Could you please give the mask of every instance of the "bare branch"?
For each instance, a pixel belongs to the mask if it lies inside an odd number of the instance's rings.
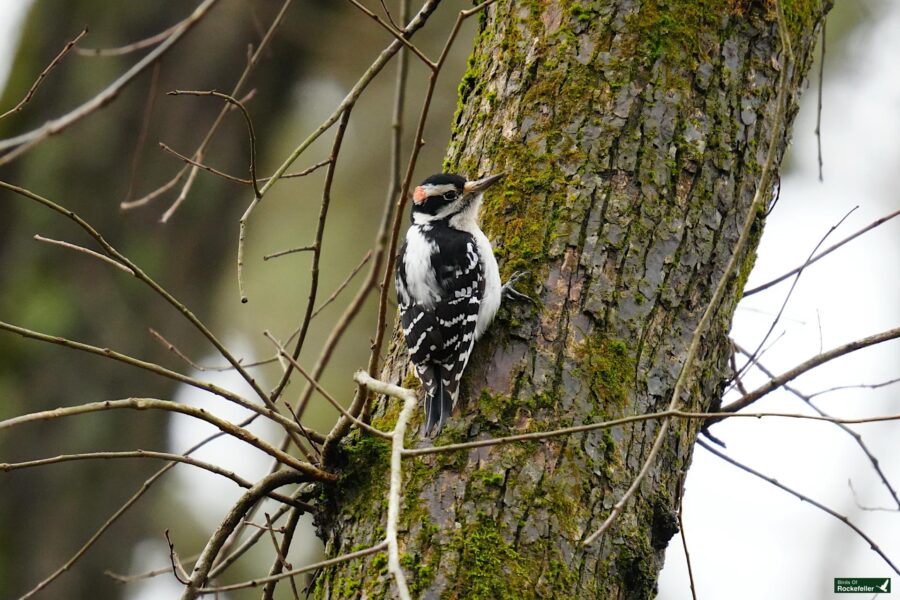
[[[289,571],[284,572],[280,574],[229,585],[214,587],[206,587],[198,589],[197,592],[206,594],[209,593],[216,593],[248,588],[254,588],[270,581],[281,579],[324,568],[373,554],[387,549],[387,542],[384,541],[369,548],[342,555],[335,558],[326,560]]]
[[[180,170],[176,174],[172,179],[158,188],[146,195],[137,199],[124,201],[120,203],[120,210],[129,210],[143,206],[151,202],[158,197],[166,193],[173,188],[181,179],[188,170],[187,165]]]
[[[775,479],[767,476],[731,458],[698,438],[697,443],[702,447],[723,460],[785,491],[799,499],[812,505],[842,522],[853,530],[859,537],[863,539],[872,550],[882,558],[887,565],[900,576],[900,571],[876,543],[857,526],[850,521],[848,517],[842,515],[809,497],[804,495],[781,483]]]
[[[856,232],[828,248],[796,268],[766,283],[751,289],[744,291],[743,297],[745,297],[761,292],[787,279],[792,276],[851,241],[871,230],[887,222],[900,215],[900,208],[898,210],[878,219]]]
[[[374,435],[387,439],[392,439],[392,434],[382,431],[359,420],[352,415],[307,372],[292,356],[288,354],[283,346],[266,330],[263,335],[272,342],[277,349],[278,353],[306,378],[308,382],[342,414],[352,421],[357,426]]]
[[[81,56],[93,57],[102,56],[106,57],[111,56],[119,56],[131,53],[159,43],[163,41],[171,35],[179,27],[185,22],[180,21],[161,32],[133,43],[118,47],[102,49],[103,48],[85,48],[79,47],[75,48],[75,53]]]
[[[80,106],[63,116],[48,122],[39,128],[17,136],[0,141],[0,151],[10,150],[0,157],[0,166],[8,163],[50,137],[63,131],[75,123],[97,111],[116,99],[123,89],[158,60],[170,49],[192,28],[199,22],[219,0],[204,0],[163,42],[102,91]]]
[[[88,32],[88,28],[86,26],[73,40],[69,41],[40,74],[30,87],[25,96],[12,108],[0,115],[0,120],[10,115],[21,111],[30,100],[45,78],[62,60],[72,49],[80,39],[84,37]]]
[[[839,357],[861,349],[900,337],[900,327],[898,327],[842,345],[831,350],[815,356],[769,381],[755,390],[722,408],[723,412],[736,412],[746,407],[771,392],[806,372],[820,365]],[[708,422],[707,426],[722,419],[714,418]]]
[[[36,233],[32,238],[38,241],[66,248],[91,256],[115,267],[130,275],[134,276],[135,274],[132,270],[119,262],[109,258],[96,252],[68,242],[44,237]]]
[[[166,541],[169,548],[169,556],[173,574],[180,584],[189,585],[189,578],[179,560],[172,541],[169,534],[169,529],[165,529],[165,535]]]
[[[332,481],[336,479],[335,475],[325,472],[282,451],[261,440],[245,429],[226,420],[215,416],[203,409],[170,401],[148,398],[129,398],[125,399],[89,403],[26,414],[0,421],[0,430],[32,422],[43,421],[89,413],[120,409],[143,410],[162,410],[186,415],[209,423],[224,432],[265,452],[283,464],[292,467],[307,477],[323,481]]]
[[[683,502],[679,504],[677,516],[678,520],[678,524],[681,535],[682,544],[685,555],[687,568],[689,579],[692,600],[697,600],[697,597],[691,560],[687,542],[683,519]]]
[[[97,452],[59,455],[54,457],[14,463],[0,463],[0,471],[6,472],[23,469],[75,461],[90,460],[106,460],[140,458],[158,459],[191,465],[231,480],[239,486],[248,489],[252,487],[252,483],[242,478],[232,471],[227,470],[217,465],[179,454],[138,449],[133,451]],[[310,513],[314,508],[310,505],[280,494],[272,493],[268,497]]]
[[[0,321],[0,329],[28,338],[59,345],[69,348],[104,357],[124,363],[214,394],[270,419],[289,429],[296,429],[296,425],[289,419],[276,411],[254,404],[235,393],[210,383],[201,381],[152,363],[113,351],[107,348],[102,348],[56,336],[47,335]]]
[[[356,265],[342,282],[329,297],[329,298],[314,310],[310,318],[313,319],[323,310],[336,299],[339,294],[343,291],[356,275],[369,260],[372,256],[372,251],[369,249],[359,264]]]
[[[317,247],[314,245],[305,246],[297,247],[279,251],[269,254],[263,256],[263,260],[266,261],[275,258],[291,254],[305,252],[313,252],[317,250]]]
[[[780,412],[731,412],[727,413],[711,412],[690,412],[676,409],[630,416],[599,422],[567,427],[554,430],[537,431],[501,437],[489,438],[467,442],[408,449],[403,450],[403,456],[414,456],[452,452],[490,446],[507,444],[522,441],[544,440],[562,436],[602,429],[606,429],[633,423],[651,420],[663,420],[673,418],[705,420],[712,417],[731,418],[752,418],[757,419],[767,417],[797,419],[832,423],[855,424],[887,422],[900,420],[900,414],[882,415],[858,418],[849,418]]]
[[[173,90],[166,94],[176,96],[181,95],[210,96],[222,99],[235,106],[242,112],[247,126],[250,146],[250,160],[249,167],[250,179],[256,196],[259,197],[260,193],[256,173],[256,136],[251,117],[248,111],[242,102],[230,95],[215,91],[179,90]],[[175,210],[171,209],[165,214],[168,215]],[[168,217],[164,216],[162,220],[166,222]]]
[[[311,268],[310,273],[311,278],[308,299],[296,344],[291,355],[294,361],[298,359],[305,342],[317,296],[319,279],[320,263],[325,225],[331,201],[331,193],[337,162],[352,109],[350,104],[342,115],[333,142],[324,184],[317,222]],[[289,380],[293,363],[289,363],[280,380],[269,396],[273,402],[281,395]],[[292,411],[299,418],[300,412]]]
[[[396,30],[396,28],[382,20],[378,15],[372,12],[367,8],[356,0],[349,0],[353,5],[387,31],[411,51],[430,69],[434,71],[439,67],[433,62],[421,51],[405,37],[405,32]]]
[[[282,486],[303,481],[307,477],[303,473],[291,470],[282,470],[271,474],[262,479],[243,495],[232,508],[226,517],[208,541],[194,567],[190,581],[182,596],[182,600],[192,600],[196,598],[206,584],[210,570],[216,557],[230,534],[241,521],[249,509],[270,492]]]
[[[414,391],[376,380],[363,371],[358,371],[353,378],[360,384],[375,392],[388,395],[404,401],[392,434],[392,446],[390,466],[390,483],[388,501],[388,514],[385,529],[385,537],[388,548],[388,571],[393,574],[401,600],[412,600],[400,562],[399,546],[397,537],[402,483],[402,455],[404,448],[404,438],[409,420],[418,403],[417,397]]]

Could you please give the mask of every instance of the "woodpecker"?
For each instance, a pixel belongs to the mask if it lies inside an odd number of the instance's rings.
[[[484,191],[504,175],[498,174],[470,181],[460,175],[440,173],[427,178],[415,189],[412,197],[411,222],[403,245],[396,259],[395,279],[401,323],[410,358],[424,387],[426,416],[424,434],[439,433],[456,404],[461,380],[475,341],[483,335],[494,317],[504,295],[528,298],[511,287],[524,273],[517,273],[503,286],[490,242],[478,225],[478,214]]]

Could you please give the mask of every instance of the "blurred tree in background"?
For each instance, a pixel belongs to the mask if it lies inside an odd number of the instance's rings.
[[[439,443],[665,409],[692,334],[727,264],[758,187],[766,200],[775,180],[765,165],[771,139],[777,173],[828,1],[784,1],[795,58],[789,61],[781,43],[775,2],[622,2],[499,2],[464,24],[438,81],[413,182],[444,165],[474,177],[502,169],[509,177],[486,207],[486,228],[506,272],[527,267],[543,306],[508,310],[476,355],[461,416]],[[306,252],[263,261],[262,256],[313,240],[326,169],[279,183],[252,214],[245,250],[246,304],[240,304],[235,275],[239,219],[253,195],[251,187],[199,171],[185,198],[178,198],[186,177],[139,207],[119,208],[164,186],[184,167],[160,142],[190,157],[223,107],[220,99],[165,95],[170,89],[231,91],[284,1],[221,0],[181,40],[107,106],[0,169],[0,177],[74,209],[251,361],[273,353],[259,332],[270,329],[283,341],[303,317],[311,276]],[[593,593],[599,597],[643,598],[652,596],[700,421],[673,422],[657,467],[621,518],[616,540],[585,551],[580,546],[639,471],[659,429],[654,421],[622,438],[595,431],[572,445],[516,445],[505,452],[426,457],[407,473],[403,521],[404,563],[416,592],[462,598]],[[197,362],[222,364],[206,342],[135,280],[88,256],[34,241],[33,234],[92,246],[71,223],[4,190],[0,211],[0,321],[116,350],[188,373],[190,368],[148,332],[153,327]],[[381,28],[349,3],[307,0],[292,5],[240,94],[255,124],[259,175],[267,175],[329,114],[394,36],[378,2],[368,8],[385,17]],[[60,567],[160,466],[146,461],[82,461],[6,472],[0,502],[0,597],[18,597]],[[149,51],[90,57],[85,48],[114,48],[153,36],[185,18],[198,3],[104,5],[86,0],[37,1],[30,10],[0,111],[15,105],[65,42],[87,25],[90,31],[48,76],[22,111],[0,120],[0,139],[32,129],[90,98]],[[385,205],[397,196],[389,182],[394,62],[355,103],[331,191],[331,212],[325,229],[317,307],[370,250]],[[0,420],[51,408],[125,397],[173,398],[176,386],[139,370],[67,349],[0,335]],[[182,559],[205,544],[210,532],[165,485],[157,485],[43,595],[53,598],[127,598],[126,591],[103,572],[132,573],[155,565],[136,564],[133,548],[171,528]],[[322,460],[343,478],[319,494],[318,524],[330,558],[374,544],[384,535],[389,447],[360,433]],[[0,448],[3,462],[98,450],[166,449],[177,453],[166,413],[113,411],[3,431]],[[761,233],[761,221],[740,253],[686,386],[686,408],[701,410],[713,403],[728,372],[727,330]],[[348,375],[368,362],[379,297],[375,285],[319,379],[342,403],[366,397]],[[380,597],[395,589],[380,554],[320,572],[318,597]],[[246,124],[237,110],[229,111],[201,162],[246,179],[249,150]],[[312,322],[299,362],[311,366],[352,295],[352,287]],[[462,3],[432,14],[415,48],[433,59],[439,56]],[[406,107],[415,118],[426,93],[429,68],[410,53]],[[403,348],[373,347],[376,366],[382,352],[393,381],[409,385]],[[327,432],[337,413],[318,401],[303,418],[304,426]],[[300,170],[329,157],[332,132],[327,132],[290,170]],[[271,551],[258,561],[237,563],[226,581],[255,578],[272,563]],[[253,371],[265,391],[276,385],[282,372],[276,362]],[[397,414],[393,401],[376,403],[375,423],[387,430]],[[407,117],[401,138],[406,152],[418,141]],[[292,403],[306,383],[296,374],[285,396]],[[297,544],[318,552],[308,527]],[[787,67],[785,95],[775,85]],[[258,589],[228,595],[259,598]],[[465,63],[477,27],[475,53]],[[185,202],[162,224],[170,206]]]

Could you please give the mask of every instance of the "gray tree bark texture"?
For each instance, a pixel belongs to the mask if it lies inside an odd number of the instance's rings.
[[[460,102],[445,168],[473,177],[503,171],[507,178],[488,192],[481,218],[505,275],[527,268],[540,307],[508,303],[471,359],[458,412],[434,443],[440,444],[563,427],[667,409],[694,330],[726,270],[758,186],[771,139],[776,144],[775,171],[781,161],[820,27],[831,3],[815,0],[782,2],[796,61],[790,65],[781,46],[775,0],[606,0],[594,2],[500,0],[483,15],[468,70],[459,86]],[[648,421],[566,437],[406,459],[400,536],[403,562],[415,598],[653,598],[668,541],[677,530],[676,515],[700,422],[673,421],[650,473],[610,530],[592,545],[583,544],[631,484],[650,450],[661,422]],[[378,543],[385,532],[388,445],[365,435],[350,439],[344,448],[345,470],[339,485],[324,494],[332,501],[318,521],[330,557]],[[689,411],[716,408],[728,375],[729,325],[753,261],[765,215],[761,211],[708,331],[680,402]],[[321,572],[316,581],[317,598],[396,597],[384,555],[374,555]],[[390,379],[412,385],[403,346],[395,336],[386,372]],[[387,429],[397,415],[397,402],[380,400],[373,421]],[[780,69],[788,69],[782,120],[776,118]],[[771,196],[777,175],[762,183]],[[410,435],[411,445],[431,444]]]

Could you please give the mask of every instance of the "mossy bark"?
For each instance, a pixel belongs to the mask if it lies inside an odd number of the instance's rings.
[[[829,2],[783,2],[797,62],[789,66],[781,48],[773,3],[713,0],[606,0],[597,2],[499,1],[483,17],[470,66],[459,88],[460,102],[445,168],[476,176],[503,171],[508,175],[486,198],[482,220],[505,274],[527,268],[541,308],[520,304],[507,305],[470,362],[460,409],[435,444],[555,428],[666,409],[694,329],[724,272],[750,208],[771,139],[780,163],[820,25]],[[652,598],[668,541],[676,530],[676,513],[699,422],[675,421],[648,477],[611,530],[589,548],[581,543],[603,520],[639,471],[661,423],[649,421],[609,430],[407,460],[401,537],[406,568],[417,598]],[[348,470],[320,521],[330,557],[379,542],[385,520],[387,446],[354,437],[344,447]],[[739,271],[727,280],[728,291],[706,333],[682,403],[687,409],[706,410],[718,402],[728,370],[728,328],[764,223],[760,213]],[[328,569],[317,579],[317,598],[391,597],[393,592],[382,555]],[[396,338],[385,374],[398,383],[409,376],[403,348]],[[787,68],[786,120],[776,123],[779,72]],[[383,400],[375,413],[388,424],[397,408]]]

